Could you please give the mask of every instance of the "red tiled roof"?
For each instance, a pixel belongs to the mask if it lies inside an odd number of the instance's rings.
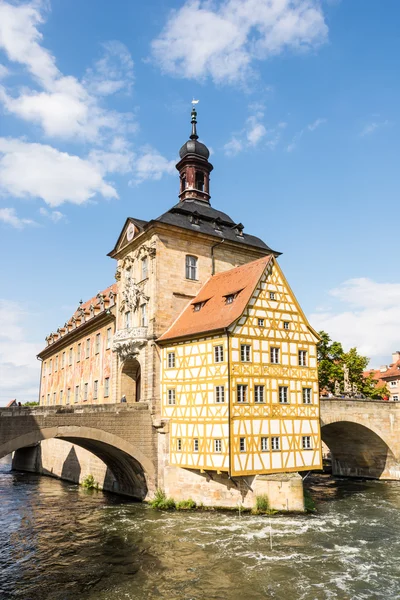
[[[400,377],[400,359],[394,363],[390,364],[385,371],[381,371],[378,369],[374,369],[366,371],[363,374],[364,377],[368,377],[369,374],[372,374],[375,380],[382,380],[382,384],[387,383],[383,380],[393,377]]]
[[[14,399],[12,400],[10,400],[8,404],[7,403],[6,407],[11,407],[15,405],[17,405],[17,401]]]
[[[222,329],[229,326],[241,316],[249,301],[253,292],[267,265],[272,261],[273,257],[269,255],[249,263],[212,276],[201,289],[195,299],[191,301],[167,331],[159,337],[159,342]],[[226,296],[238,293],[232,303],[226,304]],[[193,305],[204,302],[204,305],[196,312]]]
[[[83,309],[86,314],[90,314],[90,306],[93,304],[95,307],[100,304],[100,299],[99,301],[98,295],[102,295],[107,300],[111,291],[115,296],[117,292],[117,283],[115,283],[110,286],[97,294],[89,300],[81,304],[75,312],[73,316],[69,320],[70,322],[73,317],[78,318],[81,310]]]

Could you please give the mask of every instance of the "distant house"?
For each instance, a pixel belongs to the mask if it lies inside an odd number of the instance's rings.
[[[7,407],[13,407],[18,406],[18,404],[16,400],[17,399],[14,399],[10,401],[6,406]]]
[[[392,354],[392,363],[389,365],[384,365],[375,370],[365,371],[363,375],[367,377],[372,374],[374,380],[375,380],[383,385],[386,385],[389,392],[389,399],[392,401],[400,401],[400,351],[397,351]]]

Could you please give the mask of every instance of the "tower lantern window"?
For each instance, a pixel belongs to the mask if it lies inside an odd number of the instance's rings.
[[[204,174],[200,172],[197,172],[196,175],[196,189],[200,191],[204,191]]]

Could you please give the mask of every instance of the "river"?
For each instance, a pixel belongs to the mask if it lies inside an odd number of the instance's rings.
[[[40,476],[11,472],[9,462],[4,459],[0,463],[0,599],[47,600],[145,600],[149,599],[176,600],[325,600],[400,599],[400,483],[340,480],[325,476],[310,476],[308,483],[316,502],[317,511],[312,515],[263,517],[216,512],[160,513],[143,504],[127,502],[121,498],[100,492],[85,490],[75,485]]]

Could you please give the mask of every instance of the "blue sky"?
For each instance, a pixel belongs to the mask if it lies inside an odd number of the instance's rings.
[[[324,329],[347,346],[356,345],[371,358],[372,367],[390,361],[390,353],[400,346],[400,276],[397,261],[397,220],[399,136],[400,3],[394,0],[334,0],[228,0],[216,2],[155,0],[146,3],[123,0],[64,0],[20,2],[0,0],[0,240],[2,261],[0,275],[0,405],[15,396],[22,401],[36,398],[39,373],[36,357],[48,333],[65,323],[81,298],[85,300],[114,281],[115,263],[105,255],[112,249],[127,216],[149,219],[157,216],[177,202],[178,179],[175,167],[179,149],[189,134],[190,100],[198,97],[199,136],[212,150],[211,202],[283,254],[279,262],[313,326]]]

